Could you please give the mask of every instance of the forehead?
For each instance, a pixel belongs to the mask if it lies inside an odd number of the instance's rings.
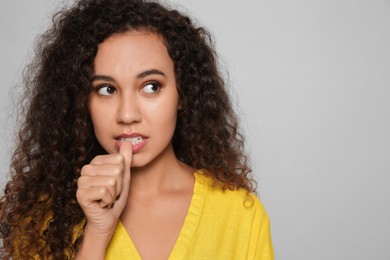
[[[168,53],[166,45],[162,37],[156,33],[144,31],[129,31],[121,33],[115,34],[109,37],[100,44],[99,45],[97,54],[95,58],[95,69],[99,70],[99,68],[112,66],[114,64],[118,64],[118,66],[127,66],[131,67],[134,66],[138,67],[161,66],[173,66],[173,63]]]

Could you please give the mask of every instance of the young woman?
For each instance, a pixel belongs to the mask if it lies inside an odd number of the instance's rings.
[[[17,259],[68,259],[273,259],[268,216],[259,200],[255,197],[253,182],[248,176],[250,172],[236,118],[223,82],[216,65],[216,58],[207,31],[194,25],[187,16],[154,2],[138,0],[81,0],[72,7],[55,15],[53,26],[42,38],[37,57],[29,68],[30,77],[25,80],[29,104],[12,162],[12,178],[7,185],[0,203],[1,234],[3,238],[2,257]]]

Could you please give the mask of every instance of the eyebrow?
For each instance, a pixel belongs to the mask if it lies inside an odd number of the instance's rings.
[[[152,69],[150,70],[149,70],[142,72],[136,76],[138,77],[136,78],[142,78],[146,77],[150,75],[161,75],[165,77],[167,76],[161,71],[156,69]]]
[[[91,82],[95,81],[99,81],[99,80],[103,81],[107,81],[114,82],[114,79],[112,77],[103,75],[96,75],[92,77]]]
[[[161,75],[165,77],[167,76],[161,71],[156,69],[150,69],[152,70],[147,70],[140,73],[136,76],[137,79],[141,79],[151,75]],[[91,82],[99,80],[104,81],[108,81],[113,82],[115,81],[112,77],[104,75],[96,75],[92,77]]]

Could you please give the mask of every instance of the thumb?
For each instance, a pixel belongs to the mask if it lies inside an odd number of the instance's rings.
[[[130,170],[132,158],[132,144],[130,141],[126,141],[126,140],[122,142],[119,151],[119,153],[123,155],[125,159],[125,174],[130,174]]]
[[[132,145],[131,141],[122,141],[119,151],[120,154],[124,156],[125,162],[124,177],[123,175],[122,189],[118,199],[117,204],[116,202],[112,208],[117,209],[118,217],[119,217],[123,210],[128,198],[130,183],[131,175],[130,170],[132,158]]]

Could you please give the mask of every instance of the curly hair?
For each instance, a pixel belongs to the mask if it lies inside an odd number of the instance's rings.
[[[244,140],[238,129],[238,119],[234,112],[223,80],[218,70],[216,56],[210,35],[205,29],[196,26],[188,16],[157,3],[141,0],[81,0],[71,7],[60,11],[53,16],[53,26],[40,39],[36,47],[36,59],[28,66],[25,81],[26,100],[22,102],[26,107],[17,145],[12,158],[11,178],[0,201],[0,219],[3,244],[0,255],[4,258],[13,258],[33,259],[37,256],[46,259],[66,259],[75,257],[82,234],[74,234],[74,228],[85,223],[85,217],[76,199],[77,181],[82,167],[97,155],[106,153],[96,139],[88,109],[87,98],[91,91],[91,78],[93,74],[93,63],[99,44],[111,35],[131,30],[145,31],[159,34],[164,40],[169,54],[173,62],[181,105],[172,142],[177,158],[195,168],[204,169],[227,189],[245,188],[248,192],[254,191],[253,181],[249,176],[250,170],[244,150]]]

